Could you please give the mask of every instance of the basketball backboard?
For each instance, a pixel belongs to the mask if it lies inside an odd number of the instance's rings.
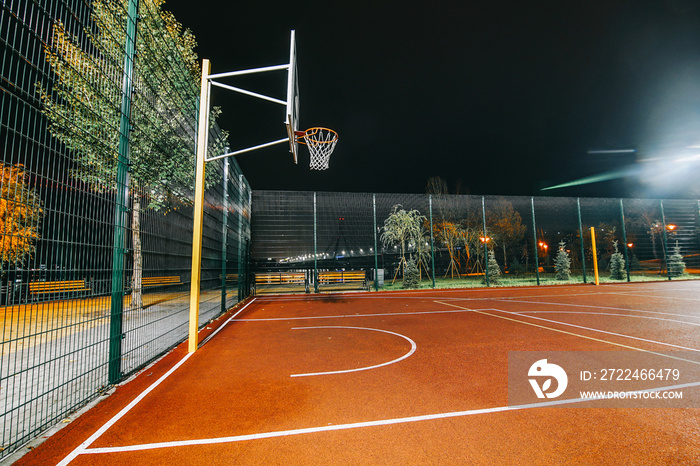
[[[298,79],[296,63],[296,54],[295,31],[291,30],[290,57],[288,72],[287,93],[286,119],[285,123],[289,140],[290,148],[295,164],[298,163],[298,146],[296,133],[299,129],[299,98]]]

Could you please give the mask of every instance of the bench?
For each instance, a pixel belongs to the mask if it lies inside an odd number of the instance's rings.
[[[165,276],[161,277],[141,277],[141,285],[143,288],[150,287],[162,286],[177,285],[182,285],[180,280],[180,276]]]
[[[90,291],[90,288],[87,287],[84,279],[79,280],[46,281],[37,281],[29,283],[29,292],[34,295],[41,294],[58,293],[73,292]]]
[[[306,274],[303,272],[265,272],[261,273],[255,273],[254,282],[254,294],[257,294],[264,289],[271,289],[278,292],[287,291],[294,291],[294,288],[300,285],[303,286],[303,290],[306,291],[307,287]]]
[[[337,286],[341,285],[345,288],[351,288],[358,287],[364,290],[368,289],[368,285],[365,271],[324,271],[322,272],[318,272],[318,281],[319,287],[324,286]]]

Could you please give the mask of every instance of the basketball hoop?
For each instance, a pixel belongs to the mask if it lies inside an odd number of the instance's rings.
[[[319,127],[315,127],[302,131],[296,132],[297,142],[307,145],[310,155],[310,169],[321,170],[329,169],[329,160],[332,153],[338,140],[338,134],[331,129]]]

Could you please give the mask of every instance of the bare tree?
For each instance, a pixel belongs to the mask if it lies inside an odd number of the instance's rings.
[[[519,213],[515,211],[511,203],[504,198],[499,198],[489,210],[488,217],[491,233],[495,241],[503,251],[503,260],[504,268],[507,268],[507,248],[517,245],[523,238],[525,234],[526,228],[522,223],[522,219]]]

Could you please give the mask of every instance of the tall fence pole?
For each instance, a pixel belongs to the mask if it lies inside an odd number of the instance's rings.
[[[488,258],[488,254],[486,226],[485,203],[485,199],[482,195],[482,210],[483,232],[483,238],[485,262],[484,265],[486,284],[488,288],[490,285],[489,277]]]
[[[620,199],[620,211],[621,215],[622,229],[624,245],[624,255],[626,267],[627,282],[631,282],[630,275],[630,267],[628,253],[628,242],[627,238],[625,221],[624,204],[622,199]]]
[[[223,194],[223,210],[222,227],[221,274],[221,311],[223,314],[226,310],[227,294],[227,255],[228,225],[229,203],[228,185],[229,179],[229,158],[224,159]]]
[[[582,226],[582,218],[581,213],[580,198],[577,198],[578,223],[579,227],[580,237],[580,243],[581,259],[583,279],[583,283],[585,284],[587,283],[586,268],[585,259],[584,236],[584,232]]]
[[[436,288],[435,275],[435,268],[434,245],[433,221],[432,210],[432,196],[430,193],[429,198],[429,204],[430,226],[430,238],[431,244],[430,242],[431,252],[431,265],[432,285],[433,290]]]
[[[538,248],[537,235],[535,215],[534,198],[535,197],[531,197],[531,208],[533,229],[534,249],[535,266],[537,285],[540,285],[539,267],[538,254]]]
[[[238,300],[239,302],[243,300],[245,296],[244,292],[246,280],[243,259],[244,258],[242,233],[243,217],[244,210],[243,205],[243,200],[244,178],[242,174],[239,174],[238,179],[238,196],[236,204],[239,215],[238,226],[238,263],[237,261],[238,269],[237,277],[238,289]]]
[[[130,0],[128,5],[124,60],[119,142],[117,166],[115,208],[111,295],[109,360],[108,369],[108,379],[110,384],[116,384],[121,378],[121,354],[123,331],[124,263],[126,251],[125,247],[127,218],[128,213],[129,179],[128,175],[131,107],[131,97],[133,89],[133,78],[138,0]]]
[[[250,253],[252,246],[252,242],[250,236],[246,240],[246,246],[245,263],[244,261],[245,273],[246,285],[244,290],[245,298],[249,295],[251,291],[251,283],[252,279],[250,271]],[[249,212],[250,219],[252,216],[252,190],[250,189],[250,185],[247,185],[248,196],[247,201],[247,207],[246,211]]]
[[[663,243],[664,261],[666,269],[667,275],[668,280],[671,280],[671,276],[670,269],[668,261],[668,255],[667,232],[667,226],[665,217],[664,210],[663,200],[660,200],[660,210],[662,219],[663,229]]]
[[[313,194],[313,204],[314,226],[314,234],[313,238],[314,246],[314,272],[313,276],[314,286],[314,292],[318,294],[318,277],[317,254],[317,204],[316,191]]]
[[[377,229],[376,206],[376,194],[373,194],[373,209],[374,237],[374,254],[375,274],[374,281],[375,291],[379,291],[379,274],[378,266],[377,233]]]

